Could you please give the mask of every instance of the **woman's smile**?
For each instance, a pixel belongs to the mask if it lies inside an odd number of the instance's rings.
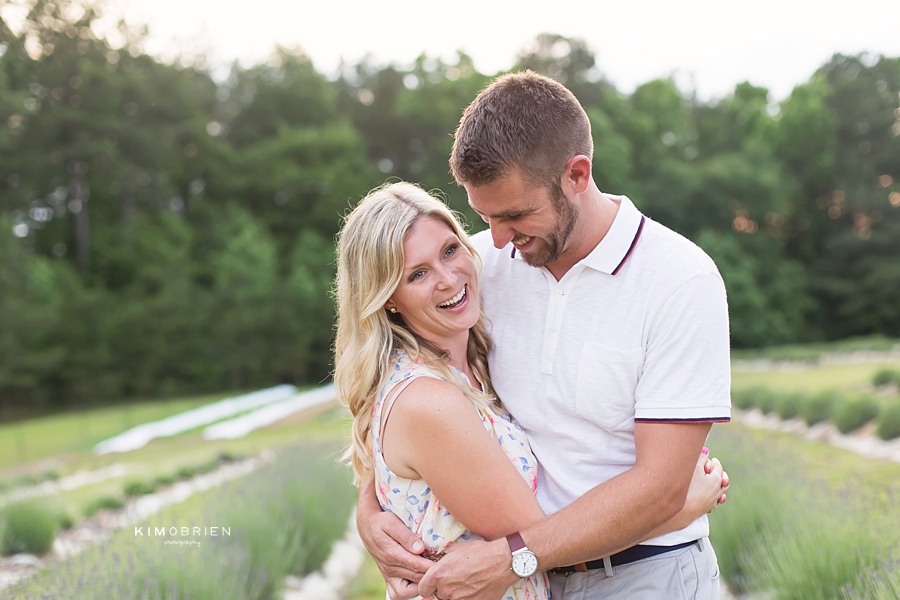
[[[467,289],[469,285],[465,284],[458,294],[449,300],[438,305],[439,309],[452,311],[463,308],[468,299]]]
[[[451,341],[465,338],[480,316],[477,275],[474,258],[447,224],[433,218],[422,218],[411,227],[404,240],[404,267],[400,283],[385,306],[389,309],[393,308],[402,318],[407,327],[429,341],[446,348]]]

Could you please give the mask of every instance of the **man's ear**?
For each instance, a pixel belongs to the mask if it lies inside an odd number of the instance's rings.
[[[592,167],[590,159],[584,155],[576,155],[571,158],[566,165],[562,178],[562,184],[565,190],[567,185],[572,194],[580,194],[584,192],[588,189],[592,175]]]

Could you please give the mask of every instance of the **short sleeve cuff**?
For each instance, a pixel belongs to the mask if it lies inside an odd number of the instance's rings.
[[[730,422],[731,418],[730,402],[726,400],[722,405],[693,408],[668,407],[652,408],[645,408],[637,410],[634,419],[636,423],[719,423]]]

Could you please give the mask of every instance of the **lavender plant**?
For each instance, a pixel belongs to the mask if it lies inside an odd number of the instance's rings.
[[[347,470],[335,462],[340,449],[333,443],[307,443],[282,450],[276,459],[248,475],[206,492],[134,528],[118,532],[108,543],[82,554],[15,591],[15,597],[28,599],[61,598],[80,600],[109,597],[124,600],[163,599],[220,600],[263,600],[277,597],[287,574],[303,575],[317,569],[327,557],[333,542],[343,534],[356,495]]]
[[[874,589],[888,590],[897,580],[890,567],[891,548],[900,543],[900,511],[890,488],[866,482],[861,474],[866,459],[842,455],[839,449],[826,449],[782,436],[749,431],[734,425],[714,428],[708,444],[726,466],[732,482],[727,504],[711,514],[711,537],[723,576],[735,591],[785,600],[836,600],[899,597],[869,593]],[[835,475],[839,459],[841,472],[850,472],[850,476]],[[829,476],[828,480],[818,477],[819,472]]]

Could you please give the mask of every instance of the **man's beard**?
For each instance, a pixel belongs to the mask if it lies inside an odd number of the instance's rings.
[[[543,267],[557,260],[565,250],[565,246],[577,220],[578,208],[564,196],[561,190],[556,190],[557,195],[553,202],[553,206],[556,217],[555,229],[548,233],[546,238],[538,239],[540,243],[536,249],[527,253],[521,252],[522,259],[530,266]]]

